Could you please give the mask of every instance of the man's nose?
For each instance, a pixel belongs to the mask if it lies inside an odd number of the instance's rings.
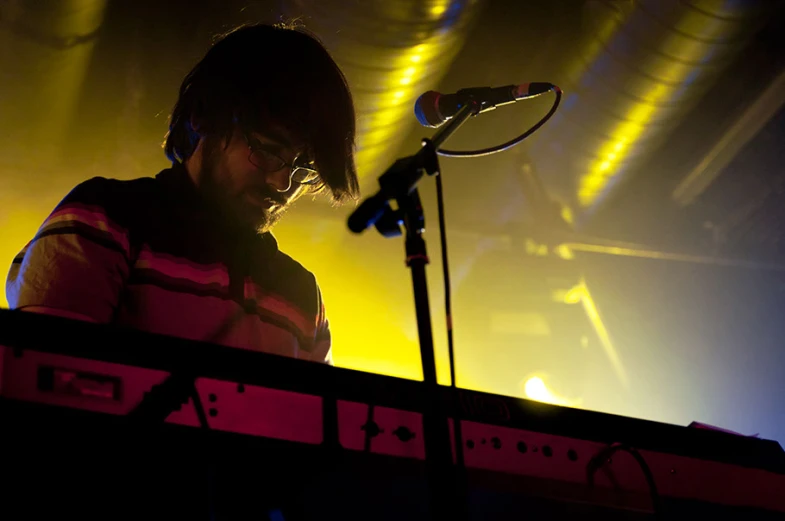
[[[267,174],[266,179],[267,183],[274,187],[279,192],[288,192],[291,187],[291,175],[292,171],[290,166],[285,166],[277,171]]]

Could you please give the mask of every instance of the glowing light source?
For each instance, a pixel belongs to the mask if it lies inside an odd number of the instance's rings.
[[[400,84],[404,85],[408,85],[412,81],[412,77],[416,72],[417,71],[416,67],[409,67],[403,71],[403,73],[404,77],[400,80]]]
[[[575,304],[580,302],[584,295],[584,289],[580,284],[575,286],[565,293],[563,297],[564,303],[569,304]]]
[[[540,401],[548,401],[550,397],[550,394],[543,380],[539,377],[531,377],[526,382],[524,388],[525,393],[528,398]]]
[[[567,244],[560,244],[554,249],[557,255],[564,260],[571,260],[575,258],[574,254],[571,249]]]
[[[444,4],[440,4],[432,7],[430,11],[432,15],[437,16],[439,16],[443,14],[446,10],[446,6]]]
[[[557,395],[549,389],[543,379],[539,376],[532,376],[526,380],[523,386],[523,390],[526,398],[546,403],[565,406],[572,406],[577,405],[578,401],[569,400]]]

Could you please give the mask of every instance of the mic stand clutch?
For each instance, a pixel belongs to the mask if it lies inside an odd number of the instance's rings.
[[[361,203],[348,219],[348,226],[354,233],[360,233],[373,224],[384,237],[401,236],[401,224],[406,232],[405,241],[406,263],[411,271],[426,399],[423,410],[423,425],[430,498],[433,518],[441,520],[467,519],[468,515],[464,484],[457,480],[452,458],[450,432],[447,415],[441,402],[437,381],[431,319],[425,266],[429,263],[424,237],[424,214],[416,185],[425,174],[439,175],[437,148],[470,117],[479,113],[482,105],[470,99],[431,139],[424,139],[420,151],[415,155],[399,159],[379,178],[380,188],[378,192]],[[398,208],[394,211],[389,203],[394,199]],[[463,447],[455,447],[457,452]]]

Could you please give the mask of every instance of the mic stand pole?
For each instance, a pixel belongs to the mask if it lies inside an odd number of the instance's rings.
[[[434,346],[425,266],[429,263],[424,237],[424,213],[416,185],[424,174],[439,175],[439,167],[437,150],[468,118],[479,113],[480,104],[470,99],[450,121],[439,130],[432,139],[423,139],[421,149],[417,154],[396,161],[379,179],[380,189],[376,194],[366,199],[349,217],[349,229],[358,233],[373,224],[383,236],[390,238],[401,235],[401,223],[406,231],[405,242],[406,263],[411,272],[426,399],[423,409],[423,426],[431,510],[433,518],[440,521],[468,519],[468,505],[464,484],[457,481],[452,456],[450,432],[447,415],[441,402],[436,373]],[[389,204],[390,199],[396,201],[398,209],[394,211]],[[456,446],[455,451],[464,449]]]

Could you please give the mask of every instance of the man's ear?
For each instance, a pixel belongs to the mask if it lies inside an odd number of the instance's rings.
[[[188,127],[188,138],[192,149],[194,151],[202,136],[200,132],[201,125],[198,119],[194,116],[193,114],[189,120]]]
[[[199,133],[202,127],[200,120],[195,116],[197,115],[192,114],[189,120],[189,129],[190,131]]]

